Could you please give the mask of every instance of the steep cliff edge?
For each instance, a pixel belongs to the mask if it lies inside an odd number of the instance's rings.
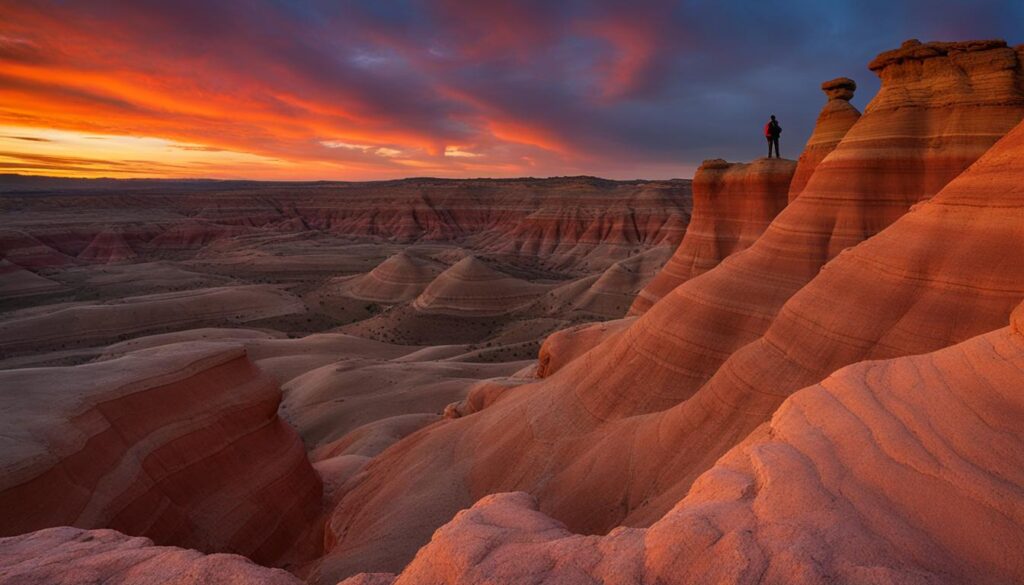
[[[266,564],[288,564],[305,561],[319,554],[316,520],[320,513],[321,483],[308,461],[298,435],[276,416],[281,394],[274,381],[249,362],[243,349],[219,344],[187,343],[140,351],[113,360],[66,368],[35,368],[0,372],[0,416],[4,430],[0,452],[0,534],[7,536],[55,526],[114,529],[156,541],[211,552],[235,552]]]
[[[669,261],[648,285],[636,297],[629,311],[630,315],[640,315],[677,286],[715,267],[728,256],[747,248],[757,240],[775,217],[786,205],[790,186],[797,164],[791,160],[760,159],[748,164],[727,162],[721,159],[705,160],[695,173],[692,185],[693,209],[691,219],[681,243]]]

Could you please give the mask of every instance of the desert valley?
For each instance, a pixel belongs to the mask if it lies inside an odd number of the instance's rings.
[[[712,150],[691,179],[615,181],[591,177],[296,182],[0,177],[0,584],[112,583],[327,585],[681,583],[1006,584],[1024,579],[1024,44],[983,41],[904,43],[867,64],[882,85],[861,113],[851,102],[858,84],[842,76],[821,84],[819,116],[799,159],[723,160]]]

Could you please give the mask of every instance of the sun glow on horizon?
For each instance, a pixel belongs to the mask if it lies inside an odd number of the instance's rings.
[[[108,177],[115,178],[149,177],[162,178],[237,178],[281,170],[287,163],[271,157],[152,137],[123,136],[29,127],[0,126],[0,172],[11,173],[88,178]]]

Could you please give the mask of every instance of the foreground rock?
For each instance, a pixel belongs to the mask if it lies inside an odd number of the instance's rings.
[[[283,570],[262,567],[241,556],[222,554],[205,555],[197,551],[165,546],[154,546],[151,540],[141,537],[131,537],[112,530],[85,530],[68,527],[46,529],[14,537],[0,538],[0,585],[78,585],[88,583],[102,583],[106,585],[141,585],[145,584],[178,585],[298,585],[302,582]]]
[[[207,552],[235,552],[267,564],[291,564],[307,560],[319,553],[316,519],[320,512],[321,486],[294,431],[276,416],[281,394],[273,380],[258,370],[239,347],[197,342],[139,351],[113,360],[68,368],[35,368],[0,372],[0,422],[5,430],[0,442],[0,535],[11,536],[53,526],[71,525],[83,528],[111,528],[161,543],[194,548]]]
[[[398,577],[377,575],[374,582],[400,585],[457,584],[723,583],[794,583],[1004,584],[1024,580],[1024,392],[1024,305],[1016,310],[1010,326],[937,352],[885,361],[866,362],[840,370],[821,383],[793,394],[770,419],[696,480],[688,495],[648,529],[619,528],[604,536],[574,535],[561,523],[540,512],[535,500],[524,492],[488,496],[441,528]],[[343,582],[347,585],[361,583],[362,576]]]

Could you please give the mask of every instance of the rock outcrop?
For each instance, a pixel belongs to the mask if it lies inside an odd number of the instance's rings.
[[[1024,392],[1024,305],[1015,312],[1011,325],[937,352],[885,361],[868,361],[841,370],[786,400],[773,416],[696,480],[687,496],[648,529],[619,528],[604,536],[573,535],[563,524],[540,512],[536,500],[523,492],[487,496],[440,528],[400,576],[376,575],[376,582],[403,585],[430,583],[719,583],[828,583],[1003,584],[1024,580]],[[342,583],[352,585],[367,577],[359,576]]]
[[[633,322],[636,318],[629,317],[610,321],[593,323],[586,323],[558,331],[546,338],[541,346],[538,356],[537,377],[544,378],[550,376],[570,362],[578,358],[591,349],[606,341],[612,336],[625,331]]]
[[[721,159],[706,160],[698,169],[693,180],[693,213],[683,240],[666,265],[636,297],[629,311],[631,315],[640,315],[677,286],[715,267],[725,258],[750,246],[756,241],[779,212],[786,206],[790,183],[797,165],[792,160],[760,159],[749,164],[729,163]]]
[[[1024,132],[1020,127],[953,183],[949,184],[1024,117],[1024,75],[1018,53],[1002,44],[963,43],[939,55],[905,56],[876,69],[883,81],[882,89],[837,147],[820,162],[804,190],[775,219],[756,243],[709,271],[678,286],[628,328],[539,383],[511,390],[496,404],[476,414],[431,427],[392,447],[341,501],[328,524],[329,553],[320,571],[331,578],[355,570],[384,570],[408,560],[435,527],[478,498],[497,491],[526,490],[538,497],[540,508],[578,532],[603,532],[620,525],[650,525],[682,499],[696,477],[768,419],[787,395],[856,360],[932,351],[997,327],[1024,294],[1024,282],[1006,255],[1021,247],[1021,160]],[[945,186],[943,194],[896,222],[913,204],[930,198]],[[885,234],[841,255],[889,226]]]
[[[194,548],[207,552],[234,552],[267,564],[287,564],[306,561],[320,553],[316,520],[320,513],[321,483],[308,462],[299,437],[276,415],[281,392],[271,378],[257,370],[239,346],[199,343],[164,346],[132,353],[118,359],[71,367],[39,368],[0,371],[0,416],[4,432],[0,442],[0,535],[11,536],[50,527],[110,528],[165,544]]]
[[[300,585],[301,581],[285,571],[258,566],[242,556],[222,554],[205,555],[197,551],[165,546],[155,546],[148,538],[128,536],[113,530],[86,530],[61,526],[14,537],[0,538],[0,585],[79,585],[87,583],[102,583],[106,585],[139,585],[144,584],[179,585]]]
[[[860,118],[861,114],[850,102],[856,89],[856,84],[852,79],[841,77],[823,83],[821,88],[829,99],[818,117],[813,131],[798,161],[797,167],[790,185],[789,200],[795,199],[803,190],[817,166],[839,143],[856,121]]]

